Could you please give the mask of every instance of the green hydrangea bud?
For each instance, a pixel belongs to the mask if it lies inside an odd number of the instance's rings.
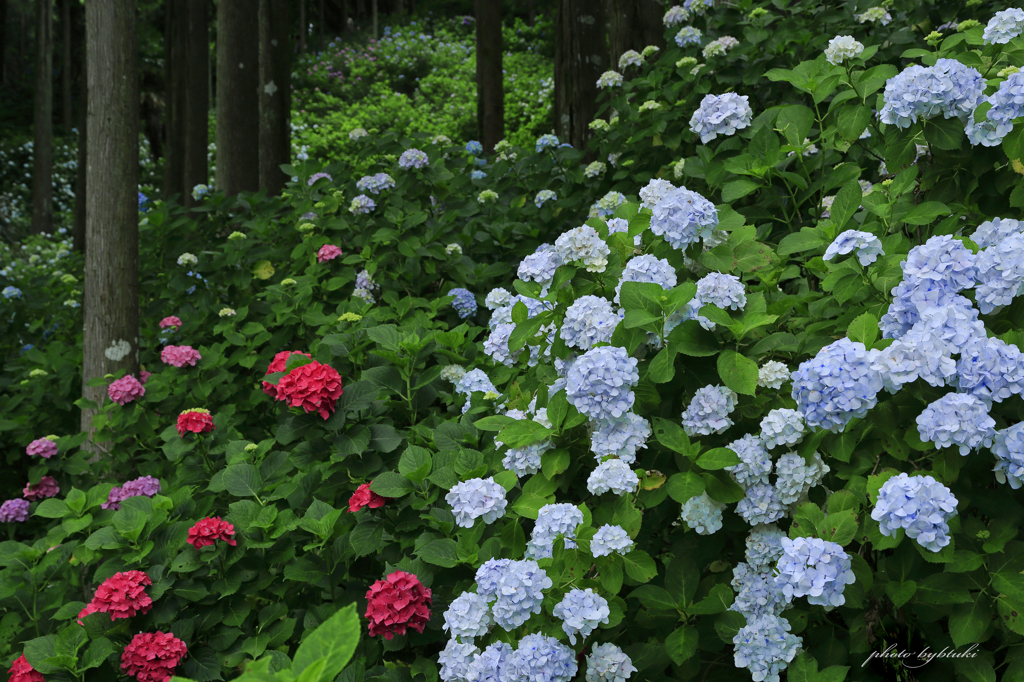
[[[362,318],[362,316],[351,312],[346,312],[341,315],[338,319],[338,323],[345,322],[359,322]]]
[[[286,278],[281,281],[281,285],[286,286],[288,286],[296,284],[296,280],[295,280],[291,278]]]
[[[238,231],[234,231],[229,235],[228,239],[232,241],[243,240],[247,238],[247,235],[243,233]]]
[[[39,378],[44,377],[49,375],[45,370],[39,369],[32,369],[29,374],[30,378]]]
[[[968,19],[959,23],[957,29],[958,32],[963,32],[973,28],[981,26],[981,24],[979,21],[972,19]]]
[[[246,452],[254,452],[258,449],[258,445],[251,443],[246,445],[244,449],[245,449]]]

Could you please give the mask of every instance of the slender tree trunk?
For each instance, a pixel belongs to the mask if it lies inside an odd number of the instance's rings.
[[[593,120],[597,107],[598,91],[596,83],[606,66],[605,21],[603,3],[586,0],[559,0],[556,22],[554,79],[555,77],[555,122],[559,137],[581,150],[586,150],[586,143],[589,137],[589,123]]]
[[[62,109],[64,134],[69,134],[73,126],[72,95],[71,24],[70,0],[62,0],[62,13],[61,17],[62,31],[62,86],[63,104]]]
[[[53,47],[53,15],[52,0],[36,0],[36,78],[34,104],[33,181],[33,199],[32,228],[34,233],[53,234],[52,152],[53,123],[53,77],[52,59]]]
[[[306,0],[299,0],[299,34],[298,49],[300,54],[306,54],[306,39],[308,31],[308,25],[306,15]]]
[[[662,16],[665,9],[654,0],[607,0],[609,27],[609,41],[611,63],[615,64],[623,53],[631,49],[639,52],[649,45],[654,45],[660,48],[666,47],[663,36]]]
[[[375,41],[378,37],[378,0],[371,0],[372,8],[372,22],[373,38]]]
[[[350,17],[348,9],[348,0],[340,0],[341,24],[341,31],[347,34],[350,30],[349,21],[350,21]]]
[[[358,19],[365,20],[367,13],[366,0],[357,0],[356,8]]]
[[[248,0],[220,0],[218,4],[217,43],[217,65],[216,186],[229,196],[245,191],[256,191],[259,186],[259,99],[258,94],[259,66],[258,13]]]
[[[86,199],[87,177],[87,141],[88,119],[88,78],[86,62],[87,52],[83,44],[82,54],[83,64],[80,83],[80,102],[79,109],[77,163],[75,191],[74,221],[72,234],[73,240],[73,250],[84,253],[86,246]]]
[[[139,108],[136,21],[134,2],[86,2],[87,64],[89,97],[88,110],[87,171],[86,254],[84,287],[83,398],[98,405],[104,400],[105,386],[88,386],[91,379],[123,371],[137,376],[139,371],[138,209],[137,205]],[[82,409],[81,429],[91,434],[94,408],[88,406]],[[90,443],[95,450],[103,450],[102,444]]]
[[[324,0],[319,0],[318,5],[318,12],[319,16],[318,27],[318,47],[317,52],[322,53],[325,48],[325,13]]]
[[[165,47],[165,160],[162,193],[165,200],[184,194],[183,171],[183,151],[184,139],[182,118],[186,78],[185,49],[188,27],[188,0],[167,0],[166,7]]]
[[[480,140],[486,153],[490,153],[496,143],[504,137],[504,102],[502,60],[503,54],[501,15],[501,3],[497,0],[476,0],[476,36],[477,120]]]
[[[528,25],[532,27],[535,23],[536,17],[535,4],[535,0],[527,0],[528,21]]]
[[[290,96],[291,51],[288,43],[287,0],[259,0],[259,38],[260,60],[259,109],[260,126],[259,137],[259,187],[271,195],[280,194],[288,177],[279,167],[290,162],[289,110]]]
[[[6,39],[7,27],[8,0],[0,0],[0,85],[6,85],[6,62],[5,58],[7,43]]]
[[[209,34],[207,0],[186,0],[188,16],[184,61],[185,67],[184,100],[182,110],[182,175],[183,206],[190,208],[195,204],[190,192],[197,184],[207,184],[209,179],[207,149],[208,145],[209,87]],[[288,31],[288,24],[284,21],[284,31]]]

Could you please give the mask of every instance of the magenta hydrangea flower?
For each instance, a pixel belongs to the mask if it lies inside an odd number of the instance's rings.
[[[169,316],[162,319],[159,324],[160,329],[173,328],[180,328],[182,325],[182,321],[176,316]]]
[[[144,476],[137,479],[126,482],[123,486],[113,488],[108,495],[108,501],[102,504],[100,508],[107,509],[119,510],[121,502],[131,497],[144,495],[148,497],[152,497],[159,493],[161,489],[159,480],[151,476]]]
[[[201,359],[201,354],[190,346],[179,346],[167,345],[161,352],[161,358],[163,362],[179,368],[186,366],[195,366],[196,362]]]
[[[55,479],[51,476],[43,476],[38,484],[34,485],[27,483],[23,490],[23,495],[26,500],[32,501],[44,499],[56,496],[59,492],[59,487]]]
[[[30,504],[28,500],[18,498],[5,501],[0,507],[0,522],[26,522],[29,516],[29,510]]]
[[[26,447],[26,453],[31,456],[40,456],[47,459],[57,454],[58,450],[57,445],[51,437],[45,437],[33,441]]]
[[[342,250],[337,246],[330,244],[326,244],[320,248],[317,255],[317,260],[321,263],[332,260],[342,255]]]
[[[127,375],[109,384],[108,393],[111,400],[123,406],[145,395],[145,390],[141,382],[131,375]]]
[[[152,375],[151,372],[144,370],[140,370],[140,376],[141,382],[144,386]]]

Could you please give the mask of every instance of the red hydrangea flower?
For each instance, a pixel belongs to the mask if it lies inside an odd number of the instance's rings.
[[[57,454],[58,450],[56,443],[49,437],[34,440],[26,447],[26,453],[31,456],[37,455],[47,459]]]
[[[177,423],[177,430],[182,438],[187,432],[197,433],[203,433],[211,431],[215,428],[210,412],[203,408],[192,408],[181,413],[178,418]]]
[[[317,255],[317,259],[319,263],[332,260],[342,255],[342,250],[337,246],[330,244],[326,244],[320,248]]]
[[[370,621],[369,628],[369,636],[384,635],[385,639],[390,640],[396,635],[405,635],[407,627],[421,633],[430,617],[431,590],[423,586],[415,575],[402,571],[395,571],[382,580],[376,581],[369,589],[366,596],[368,602],[366,616]]]
[[[265,375],[274,373],[285,372],[287,361],[291,354],[296,353],[311,358],[310,354],[299,351],[283,351],[276,354],[274,358],[269,365]],[[279,394],[278,387],[267,382],[262,382],[262,391],[276,400],[282,399]]]
[[[146,614],[152,607],[152,599],[145,592],[145,586],[152,585],[151,580],[146,573],[136,570],[132,570],[114,574],[98,587],[92,600],[96,612],[110,613],[112,621],[118,618],[127,618],[140,614]]]
[[[140,376],[141,382],[144,386],[152,375],[151,372],[144,370],[140,370]]]
[[[368,507],[372,509],[383,507],[389,498],[377,494],[370,489],[371,482],[359,486],[349,500],[349,512],[356,512],[360,510],[364,507]]]
[[[214,545],[216,540],[221,540],[232,546],[237,544],[233,537],[235,532],[233,525],[216,517],[208,517],[197,522],[188,532],[187,542],[194,546],[197,550],[205,546]]]
[[[78,621],[77,621],[79,625],[85,625],[82,621],[83,618],[89,615],[100,611],[99,607],[94,602],[90,602],[78,615]]]
[[[134,676],[140,682],[165,682],[171,678],[175,669],[187,654],[187,648],[184,642],[178,639],[171,634],[158,631],[154,633],[142,633],[135,635],[130,643],[124,649],[121,659],[121,668],[130,676]]]
[[[332,367],[314,361],[295,369],[280,379],[277,387],[279,399],[283,400],[291,407],[302,407],[307,413],[317,411],[323,419],[327,419],[330,413],[334,413],[336,401],[343,393],[340,374]]]
[[[120,379],[116,380],[109,385],[108,390],[108,394],[111,400],[123,406],[135,400],[144,396],[145,390],[141,382],[131,375],[126,375]]]
[[[23,655],[14,661],[9,671],[10,675],[9,682],[45,682],[43,675],[34,669]]]
[[[176,327],[180,328],[182,325],[182,321],[176,316],[168,316],[161,320],[159,324],[160,329],[165,329],[171,327]]]
[[[179,346],[167,345],[161,352],[161,358],[164,363],[180,368],[186,366],[195,366],[196,362],[201,359],[201,354],[190,346]]]
[[[25,500],[34,501],[53,497],[59,493],[59,487],[55,479],[50,476],[43,476],[37,485],[26,484],[23,490],[23,496]]]

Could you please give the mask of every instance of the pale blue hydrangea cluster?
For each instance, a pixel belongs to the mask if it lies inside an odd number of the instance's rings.
[[[594,228],[588,225],[583,225],[563,233],[555,241],[556,254],[563,263],[581,263],[588,272],[604,272],[607,266],[610,249]]]
[[[665,241],[674,248],[682,251],[702,237],[709,237],[719,221],[716,207],[703,196],[680,186],[665,193],[653,208],[650,223],[650,229],[653,234],[664,237]]]
[[[608,166],[604,162],[598,161],[593,161],[584,168],[584,176],[588,178],[595,178],[600,176],[606,172]]]
[[[809,462],[801,455],[794,453],[788,453],[781,456],[775,465],[776,475],[775,494],[780,503],[787,505],[797,504],[814,486],[818,485],[830,469],[816,451]]]
[[[552,305],[536,299],[529,298],[519,295],[509,296],[505,304],[494,309],[489,322],[489,327],[493,329],[500,324],[508,324],[512,323],[512,309],[516,304],[521,302],[527,309],[528,318],[534,317],[545,310],[553,309]]]
[[[535,559],[551,557],[555,538],[560,535],[564,537],[564,545],[567,550],[576,547],[575,539],[576,529],[584,520],[583,514],[576,506],[566,503],[555,503],[546,505],[539,510],[537,519],[529,542],[526,549],[527,556]]]
[[[888,25],[892,19],[890,14],[886,11],[884,7],[872,7],[861,14],[854,16],[859,23],[879,23],[883,26]]]
[[[508,341],[512,333],[515,329],[515,325],[511,323],[498,323],[491,331],[488,337],[484,342],[483,347],[485,353],[497,363],[510,367],[514,366],[522,349],[513,353],[509,351]]]
[[[553,608],[553,615],[563,621],[562,629],[568,636],[572,644],[576,645],[576,635],[586,638],[601,624],[609,624],[610,609],[607,600],[595,592],[591,588],[583,589],[576,588],[566,593],[563,599]]]
[[[523,625],[532,615],[541,613],[544,596],[543,591],[552,587],[552,581],[536,562],[530,559],[522,561],[510,561],[504,566],[492,566],[481,576],[484,566],[477,573],[478,594],[495,595],[495,601],[491,608],[494,621],[506,631],[510,631]],[[492,583],[494,592],[488,591]]]
[[[657,283],[668,291],[677,285],[677,279],[675,269],[667,260],[661,259],[649,254],[645,254],[633,258],[627,262],[616,288],[615,303],[619,303],[622,284],[626,282],[636,282]]]
[[[593,647],[590,653],[586,658],[587,663],[586,682],[624,682],[637,670],[633,665],[630,658],[618,647],[609,643],[603,643]]]
[[[428,156],[420,150],[416,149],[408,149],[400,157],[398,163],[401,168],[406,169],[413,168],[417,169],[426,166],[428,162]]]
[[[492,311],[510,304],[512,296],[510,292],[503,288],[495,288],[485,296],[485,307]]]
[[[466,143],[465,147],[465,151],[473,156],[477,156],[483,153],[483,146],[479,141],[471,140]]]
[[[577,299],[566,311],[564,320],[559,332],[560,337],[564,340],[567,346],[585,351],[600,343],[608,343],[621,318],[607,299],[591,295],[586,295]]]
[[[674,6],[666,12],[663,18],[663,22],[665,26],[671,28],[687,20],[689,13],[680,6]]]
[[[618,459],[609,459],[600,463],[588,478],[587,489],[591,494],[599,495],[609,491],[619,496],[635,491],[639,484],[639,480],[635,472],[624,462]]]
[[[634,405],[635,396],[631,388],[639,382],[638,361],[630,356],[624,348],[603,346],[588,351],[574,362],[568,373],[566,389],[568,400],[578,411],[591,419],[602,420],[621,417]]]
[[[616,233],[629,233],[629,225],[628,221],[622,218],[610,218],[605,221],[608,227],[609,235]],[[642,234],[638,234],[634,236],[634,246],[639,247],[642,242]]]
[[[748,103],[748,97],[739,95],[735,93],[727,93],[720,95],[707,94],[702,100],[697,111],[692,116],[689,123],[691,131],[699,135],[703,145],[721,135],[729,136],[751,124],[753,113]]]
[[[619,57],[618,66],[620,70],[624,70],[628,66],[639,66],[644,63],[644,59],[642,55],[634,50],[628,50]]]
[[[767,362],[759,368],[758,379],[757,386],[777,390],[781,388],[790,378],[790,370],[784,363],[772,360]]]
[[[1017,8],[1011,8],[995,13],[986,26],[983,33],[983,39],[986,44],[1005,44],[1022,33],[1024,29],[1024,10]]]
[[[485,172],[480,170],[473,170],[471,173],[471,179],[476,180],[483,179],[487,177]]]
[[[541,441],[517,448],[509,448],[501,461],[504,468],[515,473],[517,477],[522,478],[536,473],[540,470],[542,462],[541,458],[543,454],[555,446],[549,438]],[[528,418],[524,411],[512,409],[506,412],[506,416],[520,420]],[[542,420],[540,411],[533,420],[550,428],[550,422],[544,423],[547,419]],[[499,448],[504,445],[496,440],[494,446]],[[542,411],[546,418],[546,410]]]
[[[509,566],[513,563],[511,559],[489,559],[482,564],[477,570],[475,577],[477,588],[477,594],[483,596],[489,602],[497,597],[498,586],[504,573],[509,570]]]
[[[850,35],[832,37],[824,53],[827,61],[831,64],[836,65],[840,65],[849,59],[854,59],[860,56],[864,49],[864,45],[856,40]]]
[[[971,145],[998,146],[1013,127],[1013,121],[1021,116],[1024,111],[1024,72],[1018,72],[1011,75],[999,85],[998,90],[985,99],[992,107],[987,111],[985,120],[977,121],[973,111],[966,127],[966,133]]]
[[[744,498],[737,504],[736,511],[745,521],[751,525],[769,524],[782,518],[786,512],[786,508],[777,495],[775,488],[767,483],[756,483],[746,489]]]
[[[762,420],[760,424],[761,432],[761,439],[767,449],[772,449],[781,445],[791,446],[801,442],[806,431],[802,414],[797,410],[786,408],[772,409]]]
[[[507,503],[505,499],[505,489],[499,484],[494,481],[493,476],[486,479],[478,478],[468,480],[455,485],[446,495],[445,500],[451,507],[456,520],[458,527],[472,528],[476,519],[482,518],[485,524],[490,524],[504,515]]]
[[[981,249],[986,249],[1001,242],[1012,235],[1024,232],[1024,222],[1013,219],[1003,219],[998,217],[980,224],[971,236],[971,240]]]
[[[520,263],[517,274],[520,279],[527,282],[534,281],[544,285],[550,284],[556,270],[562,263],[554,246],[549,244],[542,244],[534,253],[527,256]]]
[[[1019,489],[1024,483],[1024,421],[1005,429],[996,431],[993,440],[992,451],[996,456],[998,460],[994,469],[996,479],[1001,483],[1009,482],[1013,489]]]
[[[625,414],[621,417],[593,422],[593,431],[591,435],[591,450],[599,461],[608,456],[613,456],[627,464],[635,462],[638,448],[646,448],[646,441],[652,432],[650,422],[646,419],[636,414],[630,412]]]
[[[602,89],[621,86],[623,82],[623,78],[621,74],[612,70],[604,72],[597,81],[597,88]]]
[[[539,153],[549,148],[556,148],[559,144],[559,140],[554,134],[544,134],[537,138],[535,145],[535,151]]]
[[[515,673],[507,679],[520,680],[528,680],[532,682],[568,682],[574,678],[578,669],[575,652],[555,639],[541,634],[533,633],[523,637],[512,658],[512,666]]]
[[[370,198],[365,195],[359,195],[353,199],[348,210],[354,215],[367,214],[374,210],[376,206],[375,202]]]
[[[785,669],[801,650],[802,639],[790,633],[791,627],[787,620],[779,616],[767,614],[748,620],[747,624],[737,632],[733,639],[734,649],[734,665],[739,668],[747,668],[751,673],[754,680],[768,682],[780,682],[779,673]]]
[[[989,415],[986,403],[972,395],[957,393],[950,393],[930,404],[916,419],[921,441],[934,443],[937,449],[941,449],[952,446],[957,446],[961,455],[968,455],[971,450],[981,447],[991,447],[995,431],[995,420]]]
[[[732,588],[736,595],[735,599],[729,610],[735,611],[744,615],[748,622],[754,618],[767,614],[778,616],[789,604],[780,586],[775,583],[771,567],[756,569],[741,561],[733,570]]]
[[[595,558],[610,555],[614,552],[623,555],[627,554],[632,548],[634,543],[627,533],[621,526],[604,524],[595,534],[591,540],[591,553]]]
[[[611,191],[607,193],[591,206],[588,216],[588,218],[606,218],[612,216],[618,207],[626,201],[626,197],[620,193],[615,191]]]
[[[879,491],[876,504],[870,517],[879,523],[880,531],[885,536],[892,536],[900,529],[905,529],[907,537],[915,540],[923,547],[933,552],[938,552],[950,543],[948,520],[956,515],[957,500],[949,489],[928,475],[908,476],[905,472],[886,480]]]
[[[949,377],[954,376],[956,369],[956,362],[949,356],[950,348],[932,329],[920,325],[916,325],[904,335],[889,346],[873,354],[872,369],[878,371],[887,390],[893,394],[904,385],[922,379],[931,385],[937,387],[944,386]]]
[[[462,410],[463,414],[470,408],[470,396],[475,392],[490,393],[498,393],[496,388],[483,370],[476,368],[465,373],[455,386],[456,392],[468,398]]]
[[[701,535],[710,535],[722,528],[722,515],[725,505],[718,502],[709,497],[706,493],[691,498],[682,505],[680,517],[687,525],[691,529]]]
[[[671,182],[660,178],[654,178],[638,192],[641,200],[641,208],[653,209],[659,203],[671,192],[677,189]]]
[[[687,436],[719,434],[728,429],[734,423],[728,417],[736,407],[737,394],[728,388],[720,385],[709,385],[697,390],[686,409],[682,414],[682,425]]]
[[[480,653],[476,655],[468,667],[465,678],[466,682],[504,682],[509,679],[513,671],[512,664],[514,649],[506,642],[495,642],[488,646]]]
[[[375,194],[379,194],[382,190],[390,189],[395,187],[395,183],[392,177],[386,173],[378,173],[372,176],[363,176],[356,184],[356,189],[361,192],[369,192]]]
[[[446,365],[441,371],[440,378],[453,384],[457,383],[465,376],[466,372],[465,368],[459,365]]]
[[[843,338],[821,349],[815,357],[802,363],[792,376],[793,380],[792,398],[796,401],[798,410],[803,414],[807,425],[813,428],[826,428],[834,432],[842,431],[852,418],[865,416],[877,403],[877,393],[884,387],[880,373],[872,369],[872,357],[863,344]]]
[[[700,30],[691,26],[685,26],[676,34],[675,39],[677,46],[681,47],[685,47],[688,45],[700,45],[702,38],[702,34]]]
[[[1016,345],[1008,344],[999,338],[979,337],[974,338],[964,346],[956,366],[956,385],[961,392],[968,393],[987,402],[999,402],[1024,392],[1024,356]]]
[[[750,531],[745,540],[745,557],[749,565],[755,569],[759,569],[769,566],[774,566],[784,553],[780,540],[786,535],[773,524],[755,525]]]
[[[450,290],[448,295],[453,296],[452,306],[456,311],[461,319],[465,319],[474,315],[477,311],[477,303],[475,297],[471,292],[464,288],[455,288]]]
[[[557,196],[555,192],[551,190],[546,189],[544,190],[540,190],[535,197],[534,202],[537,208],[541,208],[547,201],[555,200]]]
[[[882,245],[878,238],[870,233],[857,230],[845,230],[828,246],[822,260],[828,261],[839,255],[845,255],[855,251],[861,266],[867,266],[875,262],[880,255],[884,255]]]
[[[474,658],[481,651],[471,643],[462,643],[452,638],[439,655],[438,660],[440,666],[439,677],[445,682],[455,682],[466,679],[468,669]]]
[[[739,464],[726,467],[724,468],[741,487],[746,488],[758,483],[768,483],[773,465],[771,458],[760,438],[756,435],[748,434],[730,443],[726,447],[734,451],[741,460]]]
[[[711,8],[714,4],[714,0],[684,0],[683,9],[695,16],[703,15],[707,9]]]
[[[473,592],[464,592],[454,600],[444,614],[444,630],[449,632],[453,639],[459,638],[463,641],[471,641],[476,637],[486,635],[493,622],[488,603],[485,597]]]
[[[808,603],[825,607],[826,611],[845,603],[843,592],[846,585],[856,582],[849,556],[839,544],[817,538],[802,537],[794,539],[781,538],[784,553],[777,566],[776,583],[781,586],[787,600],[807,596]]]
[[[934,66],[926,67],[911,65],[896,76],[887,81],[884,92],[884,105],[878,116],[882,123],[894,125],[898,128],[906,128],[920,119],[927,120],[941,115],[945,118],[960,117],[963,121],[976,108],[983,98],[985,82],[980,72],[955,60],[939,58]]]
[[[703,49],[702,53],[705,58],[709,58],[723,56],[731,49],[739,44],[738,40],[731,36],[722,36],[707,44]]]
[[[977,257],[977,278],[976,299],[981,313],[987,314],[1011,303],[1015,297],[1024,292],[1024,234],[1018,232],[1010,235],[980,252]]]
[[[710,319],[699,315],[700,309],[706,305],[713,305],[721,309],[741,310],[746,304],[746,298],[744,285],[737,276],[715,272],[711,272],[698,280],[696,294],[689,302],[680,319],[696,319],[704,329],[713,330],[717,327]]]

